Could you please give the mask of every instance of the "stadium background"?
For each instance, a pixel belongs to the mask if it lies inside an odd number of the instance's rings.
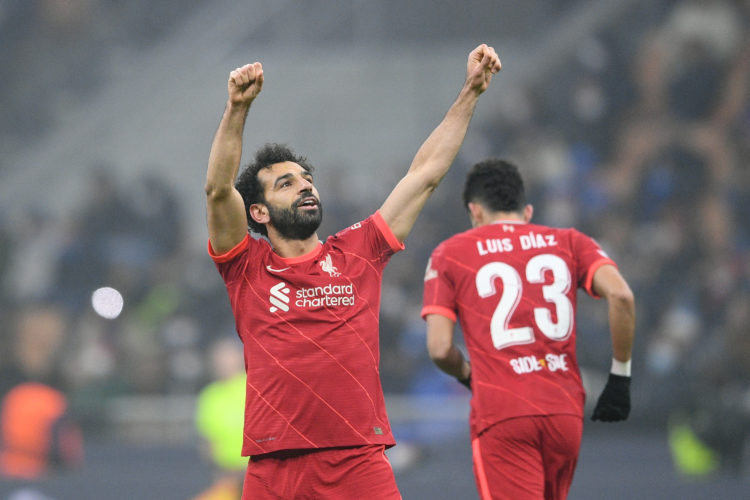
[[[744,441],[750,419],[750,119],[750,1],[718,0],[338,1],[217,1],[5,0],[0,5],[0,314],[7,319],[22,307],[51,303],[61,308],[60,327],[39,349],[49,354],[50,379],[66,393],[87,440],[83,467],[28,483],[0,479],[0,497],[30,486],[40,498],[190,498],[210,482],[210,468],[200,453],[192,419],[196,394],[211,378],[206,357],[213,340],[234,335],[226,294],[206,252],[203,185],[210,142],[226,98],[226,75],[236,66],[259,59],[267,74],[263,94],[253,108],[245,135],[248,154],[266,141],[287,142],[318,167],[316,179],[326,210],[321,235],[326,236],[375,210],[407,167],[419,144],[439,121],[462,83],[466,54],[481,41],[495,46],[504,68],[482,100],[456,164],[428,204],[403,252],[388,265],[383,291],[381,372],[397,440],[391,456],[405,498],[475,499],[466,428],[467,400],[463,388],[438,372],[427,359],[419,314],[422,274],[430,250],[443,238],[468,226],[458,193],[467,165],[490,154],[510,157],[523,168],[538,223],[577,227],[594,236],[616,260],[636,293],[638,313],[632,420],[615,426],[587,423],[580,464],[570,498],[741,498],[750,488],[748,452],[735,445]],[[580,301],[578,353],[592,402],[606,377],[611,352],[602,304]],[[729,464],[713,473],[688,477],[676,470],[668,445],[668,428],[684,421],[720,451]],[[117,288],[125,299],[122,315],[111,321],[94,314],[90,294],[101,285]],[[11,320],[0,323],[0,377],[15,362],[16,328]]]

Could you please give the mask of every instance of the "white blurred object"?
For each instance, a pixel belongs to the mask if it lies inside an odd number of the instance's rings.
[[[56,500],[52,497],[50,497],[32,488],[21,488],[10,493],[6,500]]]
[[[97,314],[107,319],[114,319],[118,317],[122,311],[124,303],[123,297],[116,289],[109,287],[102,287],[93,292],[91,300],[93,308]]]

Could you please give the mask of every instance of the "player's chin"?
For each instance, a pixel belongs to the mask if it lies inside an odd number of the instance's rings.
[[[319,207],[314,209],[299,210],[297,213],[297,222],[305,226],[313,226],[317,229],[320,224],[322,220],[322,211]]]

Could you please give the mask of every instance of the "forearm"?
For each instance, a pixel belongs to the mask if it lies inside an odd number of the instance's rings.
[[[634,341],[635,319],[635,309],[634,302],[631,297],[618,297],[609,299],[609,317],[610,329],[614,359],[620,362],[628,362],[631,358]]]
[[[206,191],[209,196],[214,195],[232,188],[235,179],[239,168],[242,152],[244,126],[250,105],[236,104],[228,102],[216,133],[213,140],[209,158],[206,183]]]
[[[409,173],[414,173],[418,172],[425,176],[428,182],[437,185],[452,164],[463,142],[480,94],[467,85],[465,85],[439,125],[433,131],[419,149],[410,166]]]
[[[444,353],[442,353],[438,356],[434,356],[431,352],[431,358],[435,365],[442,371],[458,379],[465,379],[469,377],[470,371],[470,366],[460,350],[452,344],[449,349]]]

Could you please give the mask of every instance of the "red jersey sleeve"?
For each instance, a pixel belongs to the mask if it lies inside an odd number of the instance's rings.
[[[591,297],[600,298],[592,289],[593,277],[596,270],[603,265],[608,264],[616,266],[615,262],[604,252],[595,240],[588,236],[576,230],[572,230],[572,234],[573,254],[577,261],[578,274],[577,279],[578,286],[586,291]]]
[[[214,262],[219,272],[226,283],[230,283],[237,280],[245,273],[245,269],[248,261],[249,253],[259,249],[261,245],[269,246],[265,240],[256,240],[247,234],[245,238],[229,251],[222,254],[217,254],[213,249],[209,239],[208,246],[208,253]]]
[[[330,240],[334,246],[353,248],[361,257],[378,260],[385,264],[394,253],[405,249],[404,244],[398,240],[378,210],[375,213],[363,221],[354,224],[332,236]]]

